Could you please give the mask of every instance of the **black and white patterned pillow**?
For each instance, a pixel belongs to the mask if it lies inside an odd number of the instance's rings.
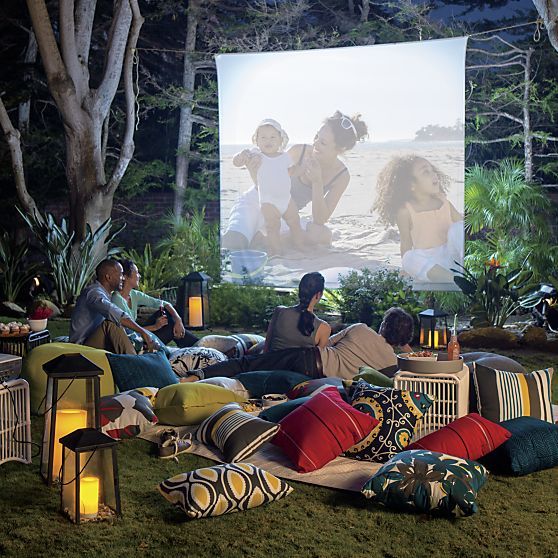
[[[215,349],[202,347],[188,347],[173,352],[169,360],[172,368],[176,375],[180,377],[185,377],[189,371],[204,368],[213,364],[227,360],[227,357],[221,352]]]

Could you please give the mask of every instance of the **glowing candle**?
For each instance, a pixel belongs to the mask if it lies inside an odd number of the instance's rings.
[[[435,330],[437,331],[434,331],[434,341],[432,345],[432,348],[438,348],[439,346],[439,331]]]
[[[56,412],[55,436],[53,450],[53,463],[52,476],[53,480],[57,480],[60,473],[62,462],[62,447],[58,440],[77,429],[83,428],[87,428],[87,411],[82,409],[63,409]]]
[[[420,345],[424,345],[425,333],[424,327],[420,329],[420,334],[419,343]]]
[[[80,516],[93,517],[97,516],[99,504],[99,478],[92,476],[87,476],[80,478]]]
[[[195,297],[189,297],[188,307],[189,309],[189,327],[203,327],[202,308],[202,297]]]

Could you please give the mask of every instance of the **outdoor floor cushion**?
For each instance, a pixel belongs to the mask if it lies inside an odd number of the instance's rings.
[[[241,373],[235,376],[244,386],[253,398],[259,398],[266,394],[285,394],[296,385],[308,379],[304,374],[287,370],[272,370],[270,371],[254,371]]]
[[[353,377],[353,381],[357,381],[361,379],[365,381],[371,385],[382,387],[394,387],[394,379],[371,367],[364,366],[359,369],[359,373]]]
[[[23,360],[21,377],[29,383],[30,389],[30,406],[33,413],[44,413],[44,400],[46,392],[47,376],[42,367],[45,363],[63,354],[80,353],[102,369],[103,373],[100,377],[100,395],[110,395],[115,392],[114,383],[111,369],[107,357],[107,351],[76,344],[66,343],[47,343],[31,350]],[[74,383],[63,396],[77,404],[86,403],[82,400],[84,392],[81,385]]]
[[[244,402],[246,399],[225,388],[209,384],[203,384],[199,382],[191,382],[189,383],[180,383],[168,386],[159,390],[155,403],[154,409],[160,423],[178,426],[199,424],[226,404],[233,402]]]
[[[189,518],[198,518],[216,516],[234,512],[247,510],[282,498],[290,493],[292,489],[286,482],[263,470],[249,463],[238,463],[213,466],[199,469],[172,477],[159,484],[159,492],[171,503],[181,509]]]
[[[552,368],[536,371],[526,374],[504,371],[482,365],[477,362],[474,366],[474,384],[477,397],[479,414],[486,418],[495,422],[499,422],[523,416],[531,416],[552,423],[553,419],[551,396]]]
[[[231,403],[224,406],[202,422],[196,433],[196,439],[200,442],[218,447],[224,455],[225,461],[230,463],[245,460],[250,456],[262,445],[273,437],[279,429],[278,425],[244,412],[238,403]]]
[[[199,379],[199,383],[205,383],[219,386],[230,390],[247,399],[250,398],[250,394],[239,380],[233,378],[223,377],[216,377],[200,380]]]
[[[382,466],[380,470],[363,486],[362,493],[373,501],[394,509],[452,516],[466,516],[474,514],[478,509],[476,501],[477,493],[486,481],[487,473],[486,468],[477,462],[425,450],[408,450],[395,456]]]
[[[492,471],[521,476],[544,469],[558,466],[558,425],[549,423],[532,417],[519,417],[501,423],[501,425],[511,432],[511,438],[484,458],[483,463]]]
[[[475,413],[471,413],[452,422],[440,429],[409,445],[406,450],[422,449],[468,459],[476,460],[489,453],[511,438],[511,433],[500,425],[486,419]]]
[[[161,388],[178,383],[178,378],[173,372],[168,360],[163,352],[155,352],[138,355],[120,354],[108,353],[108,359],[111,367],[114,380],[120,391],[125,391],[146,386]]]
[[[310,379],[307,378],[302,382],[296,385],[286,393],[287,397],[290,399],[294,399],[311,395],[316,390],[324,387],[325,386],[334,386],[338,387],[343,386],[343,379],[336,377],[326,377],[322,378]]]
[[[357,410],[343,401],[336,387],[329,387],[311,398],[280,421],[280,430],[273,439],[272,443],[281,448],[294,464],[297,471],[302,472],[309,472],[319,469],[343,453],[347,449],[366,436],[377,426],[378,420]]]
[[[226,361],[227,357],[221,352],[215,349],[202,347],[186,347],[188,348],[171,349],[171,354],[169,358],[170,364],[175,374],[180,377],[185,377],[189,371],[196,369],[202,369],[215,363]]]
[[[195,344],[196,347],[203,347],[216,349],[222,352],[229,358],[238,358],[248,354],[252,354],[252,349],[257,345],[266,339],[263,336],[254,334],[238,334],[229,336],[217,335],[208,335],[198,340]]]

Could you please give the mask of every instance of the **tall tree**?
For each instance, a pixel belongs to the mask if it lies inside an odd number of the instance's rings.
[[[85,236],[88,223],[94,231],[111,215],[113,197],[134,152],[135,96],[133,81],[134,52],[143,21],[137,0],[115,0],[104,56],[99,75],[92,75],[96,67],[90,58],[97,0],[59,0],[58,5],[58,23],[53,21],[44,0],[27,0],[28,9],[50,91],[63,123],[66,149],[66,176],[69,193],[70,225],[78,242]],[[19,132],[14,128],[0,98],[0,123],[10,146],[18,196],[23,207],[29,214],[37,214],[36,204],[28,191],[23,170]],[[124,129],[115,164],[107,165],[106,136],[111,107],[122,78],[125,101]]]

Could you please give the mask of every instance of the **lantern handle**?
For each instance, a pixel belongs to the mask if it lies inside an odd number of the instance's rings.
[[[97,448],[95,448],[91,453],[91,454],[79,472],[77,476],[76,476],[71,480],[65,483],[60,482],[60,486],[64,486],[68,485],[77,480],[77,479],[85,469],[97,450]],[[64,462],[63,458],[58,477],[60,480],[60,474],[61,474]]]
[[[56,400],[56,401],[52,403],[51,407],[45,410],[42,414],[38,414],[38,416],[42,417],[46,415],[46,413],[50,412],[55,405],[59,402],[77,378],[77,376],[74,376],[71,380],[68,386],[67,386]],[[45,402],[46,398],[46,392],[45,395],[41,401],[38,406],[38,408]]]

